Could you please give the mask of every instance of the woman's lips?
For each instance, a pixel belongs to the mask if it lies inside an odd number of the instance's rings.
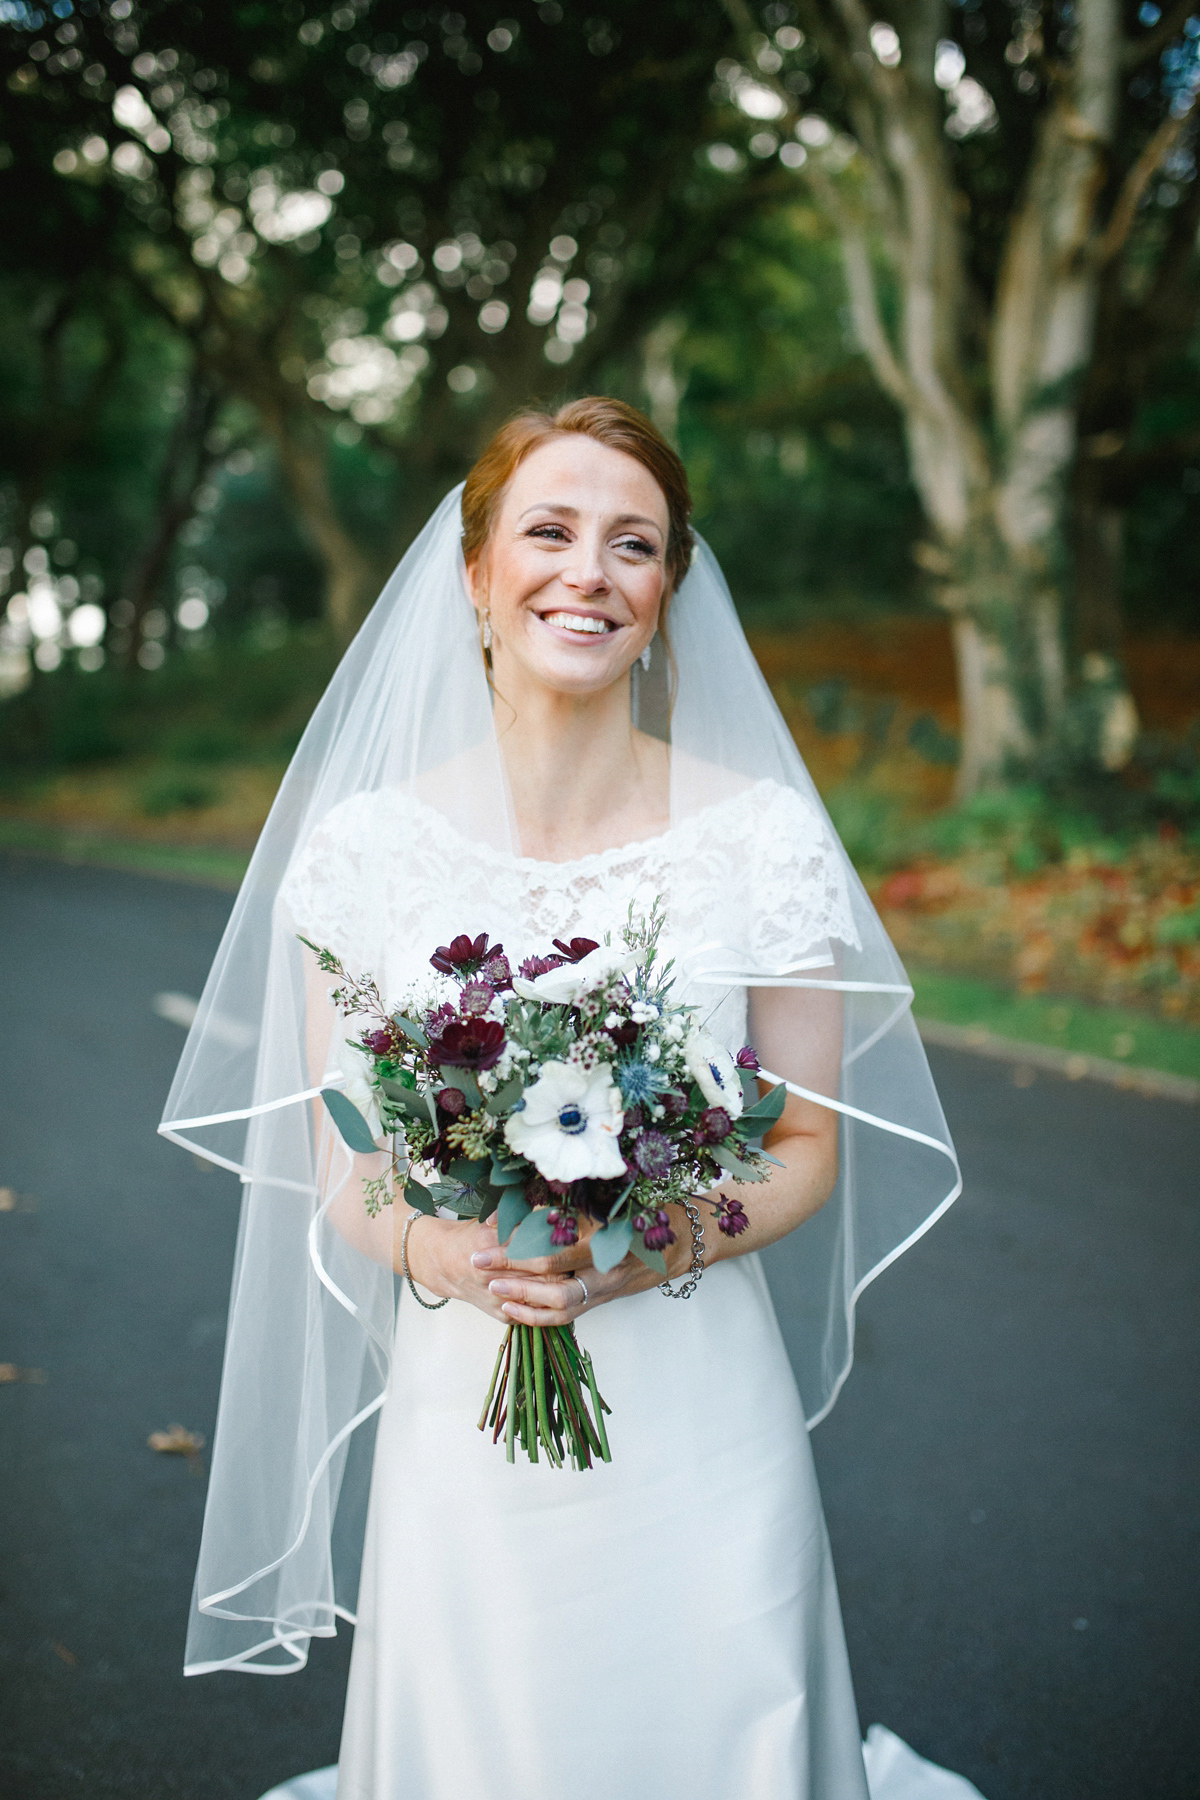
[[[564,611],[554,611],[539,615],[543,623],[578,636],[599,636],[611,634],[617,628],[615,622],[599,615],[587,615]]]

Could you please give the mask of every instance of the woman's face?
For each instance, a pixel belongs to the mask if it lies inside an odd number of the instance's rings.
[[[667,585],[665,566],[669,519],[666,498],[651,473],[634,458],[576,432],[555,437],[529,454],[517,469],[504,493],[486,548],[469,575],[476,608],[489,612],[498,677],[509,659],[525,674],[558,691],[580,694],[598,692],[623,676],[655,634]]]

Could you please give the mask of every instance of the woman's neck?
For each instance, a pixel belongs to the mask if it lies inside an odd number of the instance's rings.
[[[519,692],[511,692],[511,673],[502,666],[496,672],[496,723],[514,807],[522,854],[541,860],[559,862],[659,833],[669,823],[669,772],[666,746],[633,728],[628,678],[597,694],[568,695],[535,683],[519,682]]]

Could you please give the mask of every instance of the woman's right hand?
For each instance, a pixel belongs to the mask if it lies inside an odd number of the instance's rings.
[[[505,1327],[514,1321],[504,1310],[504,1297],[490,1292],[489,1283],[495,1276],[495,1268],[477,1266],[471,1259],[478,1253],[495,1252],[498,1241],[495,1221],[452,1220],[416,1214],[408,1231],[406,1257],[412,1279],[424,1293],[469,1302]],[[400,1213],[395,1227],[402,1235],[407,1223],[407,1215]],[[396,1242],[395,1267],[401,1269],[400,1239]],[[531,1275],[527,1279],[532,1281],[548,1279]]]

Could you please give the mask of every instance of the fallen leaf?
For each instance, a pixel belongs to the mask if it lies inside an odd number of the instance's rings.
[[[147,1441],[150,1448],[160,1453],[179,1454],[190,1458],[195,1456],[204,1445],[205,1441],[203,1434],[191,1432],[178,1423],[171,1423],[165,1431],[156,1431],[150,1434]]]
[[[44,1370],[33,1368],[24,1368],[11,1363],[0,1363],[0,1384],[26,1383],[44,1386],[48,1379]]]
[[[72,1667],[76,1665],[78,1660],[75,1654],[59,1642],[54,1642],[52,1646],[56,1655],[67,1665]]]
[[[6,1187],[0,1187],[0,1212],[8,1212],[16,1210],[17,1204],[17,1195],[13,1189]]]

